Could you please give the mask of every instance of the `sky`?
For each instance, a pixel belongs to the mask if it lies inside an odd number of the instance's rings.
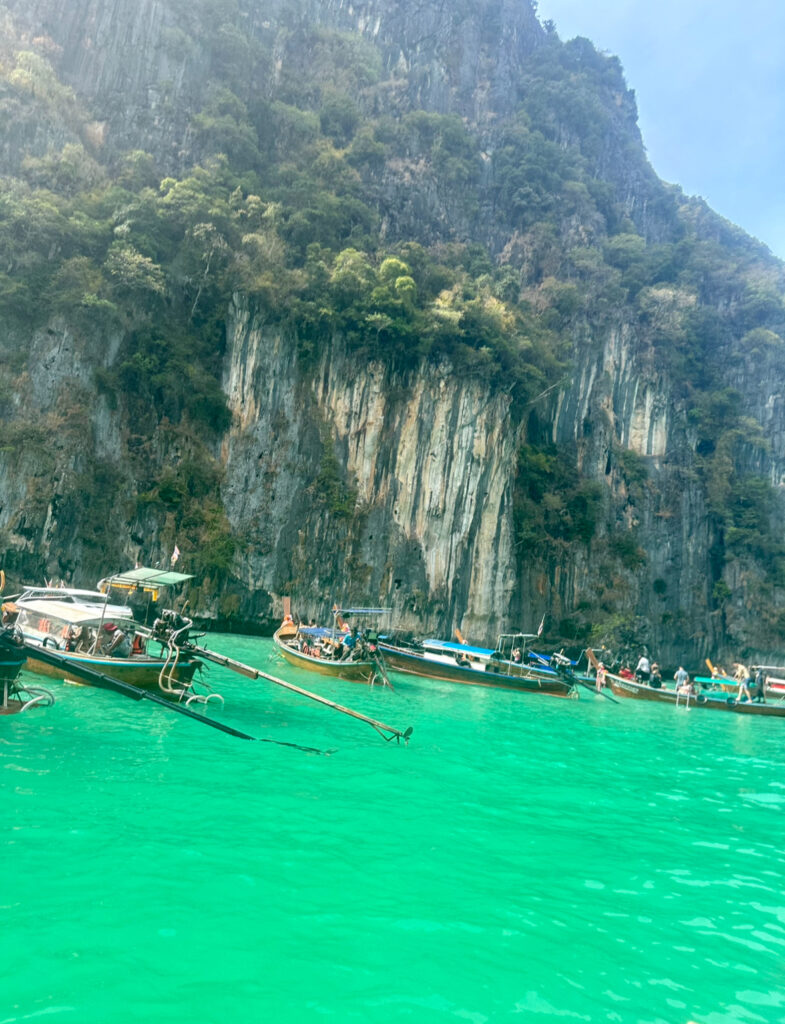
[[[552,19],[562,40],[585,35],[597,48],[620,57],[629,87],[636,91],[641,133],[653,168],[663,180],[680,185],[686,193],[702,196],[714,210],[765,243],[780,259],[785,257],[785,0],[634,0],[539,0],[540,20]]]

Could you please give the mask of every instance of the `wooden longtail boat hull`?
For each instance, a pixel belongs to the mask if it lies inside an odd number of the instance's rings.
[[[369,683],[372,679],[376,671],[376,663],[369,661],[334,661],[329,659],[310,656],[289,646],[281,636],[282,630],[279,629],[272,638],[279,652],[287,662],[298,668],[339,679]]]
[[[689,708],[707,709],[767,717],[785,717],[785,705],[776,705],[747,702],[739,703],[734,700],[708,694],[703,694],[689,697]],[[614,676],[607,675],[613,694],[619,697],[643,700],[676,706],[678,698],[678,706],[687,707],[687,699],[685,695],[677,695],[674,690],[657,689],[629,680]]]
[[[506,666],[502,672],[484,671],[427,659],[420,654],[385,644],[380,644],[379,648],[382,653],[386,666],[399,673],[415,675],[421,678],[452,682],[469,685],[508,689],[527,694],[543,694],[562,697],[572,696],[573,684],[555,674],[541,674],[523,667]]]
[[[171,669],[171,661],[167,664],[165,658],[155,658],[144,655],[138,655],[131,658],[114,658],[57,650],[56,652],[63,660],[107,675],[122,682],[146,689],[158,691],[161,672],[165,669],[165,680],[170,676],[179,683],[189,684],[200,662],[189,657],[181,656],[175,668]],[[26,668],[31,672],[52,678],[62,679],[67,676],[67,666],[57,667],[38,660],[33,654],[27,657]]]

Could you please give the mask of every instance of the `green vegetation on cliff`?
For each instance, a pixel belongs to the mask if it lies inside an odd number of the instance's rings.
[[[785,338],[782,270],[761,247],[651,172],[637,133],[635,104],[618,63],[581,38],[564,44],[550,29],[534,33],[503,107],[476,115],[417,102],[432,82],[415,61],[392,60],[383,40],[307,19],[307,5],[292,0],[269,12],[234,0],[164,1],[158,56],[170,76],[155,82],[155,109],[138,122],[133,146],[113,142],[113,101],[87,103],[67,81],[59,46],[43,33],[24,33],[5,12],[8,39],[0,56],[0,104],[7,141],[0,158],[0,315],[6,326],[0,345],[2,393],[19,394],[28,366],[17,345],[32,333],[64,329],[99,342],[106,354],[94,363],[94,386],[124,424],[122,443],[135,480],[130,508],[115,513],[132,533],[170,544],[185,536],[199,572],[215,579],[230,571],[244,538],[233,536],[222,506],[219,444],[231,422],[221,383],[231,296],[246,295],[259,318],[292,340],[304,380],[334,344],[346,346],[359,367],[376,360],[405,384],[424,366],[439,365],[510,398],[511,428],[521,433],[513,502],[519,569],[536,563],[545,575],[575,558],[589,560],[605,577],[596,602],[566,610],[564,635],[629,630],[636,617],[633,578],[660,600],[641,530],[672,513],[676,491],[697,479],[708,519],[707,582],[695,615],[719,615],[732,633],[732,591],[761,612],[767,629],[778,630],[785,556],[778,534],[779,498],[763,465],[768,445],[727,373],[742,379],[748,361],[776,359]],[[567,391],[573,369],[618,336],[666,387],[684,426],[668,453],[669,483],[648,471],[650,458],[619,438],[608,381],[595,382],[598,398],[568,441],[553,437],[554,409]],[[327,436],[308,492],[325,516],[351,522],[356,495]],[[178,128],[181,146],[155,146],[156,120]],[[177,76],[194,67],[205,68],[189,94],[178,93]],[[73,501],[102,466],[92,464],[70,482]],[[104,513],[94,504],[81,529],[95,535]],[[25,410],[7,436],[25,435]],[[32,505],[27,517],[46,518],[46,503]],[[695,630],[689,617],[668,628]]]

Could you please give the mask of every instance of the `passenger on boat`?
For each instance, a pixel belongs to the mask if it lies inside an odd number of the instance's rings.
[[[512,649],[511,656],[512,663],[519,664],[522,662],[522,653],[520,648],[516,647]]]
[[[331,645],[331,650],[330,655],[333,660],[341,661],[344,652],[343,639],[340,637],[330,641]]]
[[[758,667],[755,674],[754,685],[752,691],[752,700],[757,703],[766,703],[765,697],[766,679],[762,668]]]
[[[81,653],[91,653],[96,642],[96,631],[87,625],[79,627],[80,635],[76,642],[75,651]]]
[[[650,686],[655,689],[660,689],[662,686],[662,679],[661,670],[656,662],[651,665],[651,673]]]
[[[65,650],[68,652],[73,652],[77,650],[77,644],[81,637],[84,628],[73,624],[68,627],[65,637]]]
[[[601,692],[606,682],[606,671],[604,663],[600,662],[599,661],[595,679],[595,688],[597,692]]]
[[[358,630],[356,626],[352,632],[344,637],[343,642],[343,646],[344,650],[341,656],[341,661],[351,660],[358,642]]]
[[[618,673],[620,677],[629,680],[635,679],[635,675],[632,671],[628,665],[626,665],[620,669]]]
[[[636,667],[635,674],[639,681],[647,685],[649,682],[651,671],[650,661],[644,653],[640,658]]]
[[[124,658],[130,656],[131,648],[130,642],[126,634],[113,623],[106,623],[103,628],[104,632],[109,636],[108,643],[105,639],[102,644],[102,652],[107,655],[113,657]]]
[[[739,685],[736,699],[739,701],[751,701],[751,696],[749,686],[751,675],[748,668],[741,663],[734,663],[734,678],[738,681]]]
[[[689,694],[693,692],[689,675],[683,667],[680,665],[674,676],[674,679],[676,683],[676,692],[679,693]]]

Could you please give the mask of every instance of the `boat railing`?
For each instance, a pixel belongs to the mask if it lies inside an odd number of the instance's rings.
[[[25,711],[34,706],[52,706],[55,702],[54,695],[48,690],[42,687],[34,687],[7,682],[3,689],[3,708],[8,708],[11,700],[21,705],[20,711]]]
[[[162,693],[190,707],[191,702],[206,706],[212,703],[225,704],[221,695],[213,691],[203,679],[197,681],[193,677],[187,684],[177,678],[176,673],[183,651],[187,652],[193,648],[192,640],[200,638],[203,634],[192,637],[193,620],[171,610],[166,610],[155,622],[152,629],[137,626],[137,633],[159,644],[166,655],[158,677],[158,686]],[[203,686],[204,692],[198,691],[197,686]],[[202,669],[203,665],[199,660],[197,668]]]
[[[185,702],[185,707],[190,707],[192,703],[199,704],[203,706],[209,706],[210,702],[219,703],[222,709],[225,703],[222,695],[212,692],[205,694],[201,694],[193,691]]]
[[[22,706],[22,712],[36,705],[46,706],[52,706],[55,702],[54,695],[49,691],[43,688],[36,687],[32,688],[28,687],[24,687],[17,691],[17,696],[26,695],[28,699],[24,700]]]

